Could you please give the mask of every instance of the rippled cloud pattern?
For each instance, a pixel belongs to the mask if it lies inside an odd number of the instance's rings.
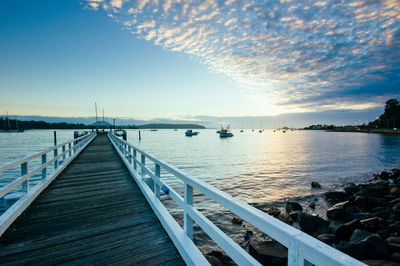
[[[334,108],[361,107],[371,107],[375,102],[400,94],[400,0],[323,1],[285,0],[275,1],[215,0],[195,1],[173,0],[143,0],[139,1],[117,0],[86,0],[85,5],[93,9],[103,9],[111,17],[122,24],[124,28],[138,37],[152,42],[168,50],[184,53],[206,65],[211,72],[220,73],[231,78],[246,90],[249,97],[266,99],[271,104],[310,110],[317,106],[330,106]]]

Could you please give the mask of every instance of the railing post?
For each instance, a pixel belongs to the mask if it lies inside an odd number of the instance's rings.
[[[145,175],[145,157],[142,153],[141,156],[141,164],[142,162],[141,173],[143,179]]]
[[[28,162],[25,162],[21,164],[21,176],[23,176],[27,174],[28,172]],[[21,188],[23,192],[28,192],[29,190],[29,179],[26,180],[22,183]]]
[[[62,153],[66,152],[65,151],[65,145],[63,145],[62,148]],[[66,154],[64,154],[63,157],[63,162],[64,162],[66,158]]]
[[[193,239],[193,219],[188,214],[186,210],[184,210],[184,231],[189,238],[192,239]],[[185,206],[192,206],[193,204],[193,187],[185,183],[184,186],[184,196]]]
[[[154,193],[159,200],[160,198],[160,187],[156,181],[157,180],[153,180],[154,182]],[[161,169],[159,164],[155,164],[155,173],[156,179],[160,179],[160,171]]]
[[[131,157],[132,153],[131,151],[131,147],[132,146],[128,145],[128,158],[131,166],[132,162],[132,155]]]
[[[57,169],[58,167],[58,160],[57,158],[54,162],[54,169]],[[54,157],[55,159],[58,155],[58,148],[54,149]]]
[[[304,264],[304,257],[299,254],[299,245],[298,241],[294,240],[288,247],[288,266],[303,266]]]
[[[134,159],[133,157],[134,160],[133,161],[134,169],[137,170],[137,165],[136,161],[137,157],[136,159],[136,153],[137,153],[135,149],[133,151],[133,155]]]
[[[68,145],[69,153],[69,157],[71,157],[72,153],[71,148],[72,146],[71,141]]]
[[[46,167],[42,169],[42,179],[45,179],[47,175],[47,165]],[[47,160],[47,154],[43,154],[42,157],[42,165],[46,164]]]

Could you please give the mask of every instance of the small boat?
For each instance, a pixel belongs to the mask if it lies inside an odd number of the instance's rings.
[[[225,130],[223,127],[222,127],[220,131],[219,130],[220,138],[234,137],[233,136],[233,135],[230,130],[228,126]]]
[[[149,131],[159,131],[156,129],[152,129]]]
[[[200,133],[192,130],[187,130],[185,133],[186,136],[195,136],[199,134]]]
[[[240,133],[244,132],[244,130],[240,130]]]

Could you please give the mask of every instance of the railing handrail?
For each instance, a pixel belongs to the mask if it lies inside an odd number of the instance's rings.
[[[73,142],[82,140],[82,139],[92,135],[94,133],[91,133],[72,140],[70,140],[52,147],[50,147],[44,150],[27,156],[20,159],[18,159],[9,163],[6,163],[1,166],[0,167],[0,174],[5,171],[14,168],[19,165],[26,162],[36,158],[44,154],[50,153],[52,151]]]
[[[0,237],[12,223],[33,201],[70,163],[94,138],[96,136],[96,132],[68,141],[47,149],[38,153],[33,154],[5,165],[0,168],[0,174],[6,170],[14,168],[20,165],[21,169],[21,175],[4,186],[0,188],[0,198],[15,189],[19,185],[21,185],[21,189],[24,193],[23,196],[10,206],[4,213],[0,215]],[[40,172],[41,171],[42,179],[30,189],[29,185],[30,177],[31,177]],[[28,169],[28,162],[40,156],[41,156],[42,162],[33,170]],[[47,170],[48,166],[54,163],[54,171],[48,173]],[[47,153],[53,152],[54,155],[52,159],[47,160]],[[62,147],[62,151],[58,155],[58,149]],[[63,158],[62,163],[58,160],[62,157]]]
[[[332,265],[364,265],[363,263],[318,240],[299,230],[261,211],[250,205],[235,198],[227,193],[220,190],[193,176],[184,172],[173,166],[160,160],[138,148],[128,142],[110,134],[113,144],[117,147],[114,141],[118,141],[118,147],[126,158],[122,158],[135,164],[135,172],[137,164],[142,170],[141,174],[143,177],[143,171],[148,174],[158,186],[166,186],[166,184],[145,165],[143,157],[141,161],[132,155],[132,150],[135,156],[137,151],[146,158],[150,159],[153,163],[166,170],[184,182],[185,188],[189,186],[195,189],[234,213],[279,242],[288,248],[288,259],[289,265],[303,265],[305,260],[315,264]],[[186,215],[195,220],[203,230],[207,233],[205,229],[198,222],[203,222],[203,218],[198,216],[200,213],[191,205],[185,204],[185,200],[174,190],[169,188],[169,195],[184,211]],[[234,259],[238,264],[243,264],[243,259],[246,255],[240,254]],[[244,264],[254,264],[254,261],[246,261]],[[212,225],[206,224],[203,226],[216,226],[210,222]],[[221,243],[232,244],[221,240]],[[230,253],[236,256],[235,252],[230,251]],[[215,228],[208,231],[215,232]],[[212,239],[214,237],[209,235]],[[208,219],[204,217],[208,222]]]

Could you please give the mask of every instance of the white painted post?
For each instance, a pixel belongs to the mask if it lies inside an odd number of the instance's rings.
[[[193,219],[188,214],[185,209],[184,214],[184,231],[189,238],[193,240]],[[184,197],[185,205],[193,206],[193,187],[185,183],[184,186]]]
[[[69,153],[69,157],[71,157],[72,153],[71,148],[72,146],[70,142],[68,145]]]
[[[58,148],[54,149],[54,157],[55,159],[58,155]],[[55,160],[54,163],[54,168],[57,169],[58,167],[58,160]]]
[[[23,176],[27,174],[28,172],[28,162],[25,162],[21,164],[21,176]],[[24,181],[21,186],[23,192],[28,192],[29,190],[29,179],[28,179]]]
[[[65,145],[63,145],[62,148],[62,153],[66,152],[65,151]],[[63,157],[63,162],[64,162],[66,158],[66,154],[64,154]]]
[[[160,198],[160,187],[157,183],[155,179],[154,182],[154,193],[159,200]],[[160,176],[160,171],[161,169],[159,164],[155,164],[155,175],[159,180]]]
[[[47,165],[46,167],[42,169],[42,179],[45,179],[47,175]],[[46,164],[47,160],[47,154],[43,154],[42,157],[42,165]]]
[[[135,160],[137,156],[136,155],[137,153],[135,149],[134,148],[133,153],[134,161],[133,159],[134,164],[133,162],[134,166],[134,169],[137,170],[137,165],[136,160]]]
[[[288,248],[288,266],[303,266],[304,264],[304,259],[296,250]]]
[[[142,153],[141,156],[141,164],[142,162],[141,173],[143,179],[145,175],[145,157]]]

